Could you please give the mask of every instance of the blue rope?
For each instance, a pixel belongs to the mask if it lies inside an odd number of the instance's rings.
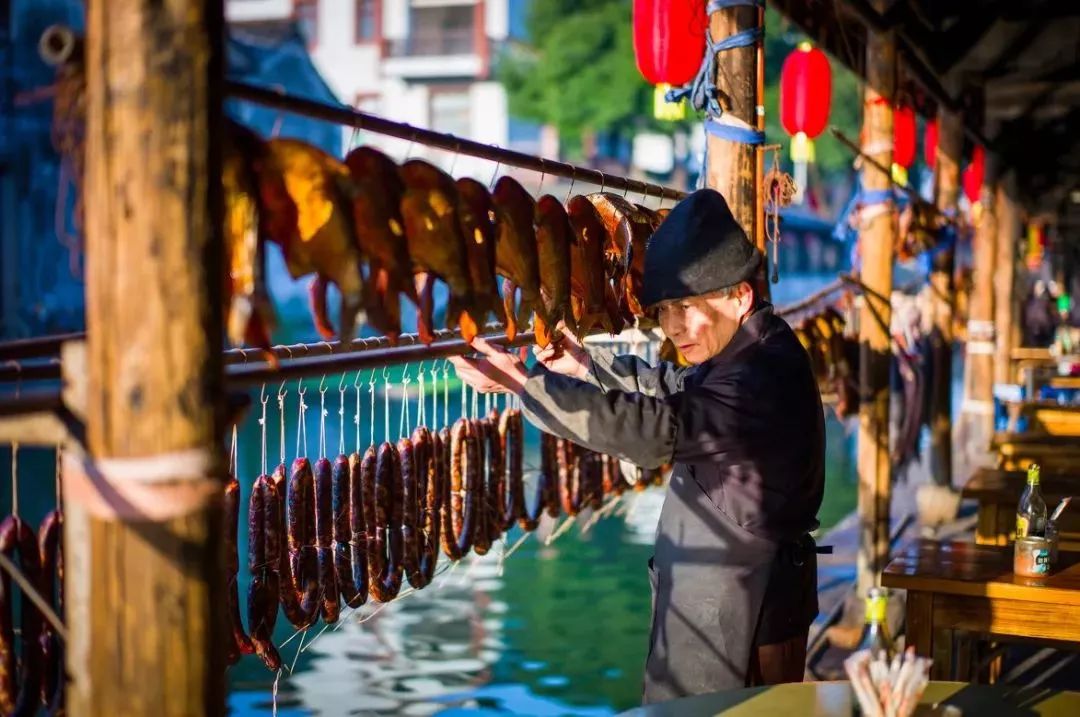
[[[708,134],[727,140],[739,143],[757,146],[765,144],[765,132],[745,127],[721,123],[710,117],[705,118],[705,129]]]
[[[891,203],[897,201],[897,194],[892,188],[880,190],[871,190],[861,189],[858,195],[858,202],[862,207],[880,204]]]
[[[687,98],[696,111],[703,111],[707,113],[706,130],[715,136],[741,143],[757,145],[765,144],[764,133],[753,130],[734,127],[707,122],[709,118],[718,118],[724,113],[717,96],[716,83],[716,65],[718,53],[737,48],[752,46],[763,38],[763,28],[757,27],[741,31],[718,41],[713,41],[710,32],[706,31],[707,49],[699,70],[690,84],[669,90],[665,95],[665,101],[675,103]],[[764,6],[764,0],[709,0],[706,8],[708,16],[723,9],[737,7],[751,7],[760,8]]]

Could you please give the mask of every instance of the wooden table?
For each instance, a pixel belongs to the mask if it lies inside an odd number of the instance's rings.
[[[1008,427],[1010,431],[1014,430],[1022,417],[1028,419],[1028,432],[1048,436],[1067,436],[1078,437],[1076,442],[1080,442],[1080,404],[1061,404],[1056,401],[1028,399],[1021,401],[1009,401],[1005,403],[1008,416]]]
[[[1026,578],[1012,575],[1012,547],[985,546],[957,541],[919,540],[888,564],[882,576],[883,586],[907,590],[906,644],[914,645],[918,654],[935,659],[932,675],[934,679],[948,678],[953,672],[953,636],[971,633],[987,637],[1025,638],[1037,642],[1080,644],[1080,553],[1060,552],[1055,573],[1045,578]]]
[[[1014,539],[1016,509],[1020,496],[1026,485],[1026,472],[982,468],[977,470],[962,489],[962,498],[978,500],[978,519],[976,527],[976,542],[980,544],[1004,546]],[[1080,467],[1074,472],[1059,473],[1052,470],[1041,471],[1041,491],[1050,511],[1066,496],[1080,496]],[[1060,548],[1066,550],[1080,550],[1080,500],[1066,509],[1059,522]]]
[[[1024,470],[1032,463],[1037,463],[1044,468],[1060,471],[1067,470],[1080,471],[1080,437],[1039,433],[1020,433],[996,432],[991,439],[991,448],[998,453],[998,468],[1006,470]]]
[[[621,717],[700,717],[722,714],[726,717],[755,717],[773,715],[788,717],[851,717],[857,701],[848,682],[810,682],[733,690],[696,696],[640,707],[621,713]],[[951,706],[959,709],[965,717],[978,717],[982,715],[1011,715],[1061,717],[1080,715],[1080,692],[1045,690],[939,681],[930,683],[920,702],[922,706]],[[948,714],[944,712],[923,711],[920,707],[916,714]]]

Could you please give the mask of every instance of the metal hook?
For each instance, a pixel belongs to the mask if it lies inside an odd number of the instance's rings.
[[[412,150],[415,144],[417,135],[417,131],[414,127],[412,134],[407,150],[405,154],[405,160],[410,159]]]
[[[284,398],[287,394],[287,392],[285,389],[287,379],[283,379],[279,388],[277,395],[277,397],[279,400]]]
[[[538,197],[543,194],[543,186],[546,175],[545,161],[542,157],[539,160],[541,168],[541,176],[537,192]]]
[[[345,380],[346,376],[344,372],[343,372],[340,379],[338,388],[339,392],[343,392],[345,389]]]
[[[601,188],[599,192],[604,193],[606,186],[606,177],[602,171],[597,170],[601,177]]]
[[[333,345],[330,342],[324,341],[321,342],[324,345],[326,345],[330,354],[333,354],[334,349]]]
[[[263,383],[260,390],[260,403],[265,406],[269,398],[265,395],[266,385],[267,384]]]
[[[247,356],[246,351],[243,347],[235,349],[240,353],[240,354],[244,363],[246,364],[248,360]]]
[[[411,380],[411,377],[409,373],[410,363],[406,361],[402,375],[402,382],[406,382]]]
[[[623,196],[625,199],[627,195],[629,190],[629,182],[627,181],[624,186],[624,192]]]
[[[320,380],[319,389],[318,389],[321,394],[325,392],[325,388],[324,383],[325,385],[326,374],[323,374]]]
[[[291,347],[287,345],[283,345],[279,348],[283,351],[287,352],[289,360],[291,360],[294,358]]]
[[[459,139],[456,144],[455,151],[451,161],[451,165],[448,174],[453,175],[457,160],[460,155],[460,149],[461,143]]]
[[[576,170],[572,170],[571,175],[571,182],[564,204],[568,204],[572,195],[575,186],[576,178]]]
[[[490,180],[489,185],[489,191],[492,190],[495,184],[498,177],[498,173],[502,163],[496,160],[495,169],[492,176],[491,182]]]
[[[383,366],[382,373],[382,377],[384,381],[385,382],[389,382],[389,373],[388,368],[387,366]]]
[[[358,369],[353,384],[353,388],[359,389],[362,382],[360,380],[362,369]]]

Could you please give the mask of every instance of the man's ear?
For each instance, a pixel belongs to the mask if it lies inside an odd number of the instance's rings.
[[[754,303],[754,290],[752,285],[745,281],[740,283],[738,290],[739,312],[741,317],[748,315]]]

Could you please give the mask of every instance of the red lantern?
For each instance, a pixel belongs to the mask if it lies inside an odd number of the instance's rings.
[[[789,135],[804,134],[810,139],[819,136],[827,126],[831,100],[831,68],[826,54],[804,42],[787,56],[782,68],[779,96],[781,125]]]
[[[970,162],[963,172],[962,182],[963,190],[969,201],[973,204],[979,200],[985,174],[985,150],[980,146],[976,145]]]
[[[634,0],[632,17],[634,49],[637,67],[644,78],[651,84],[682,85],[692,81],[701,65],[706,46],[705,37],[707,19],[704,9],[704,0]]]
[[[924,160],[927,166],[932,170],[936,164],[936,155],[938,144],[938,137],[939,127],[937,118],[934,118],[927,121],[925,128],[924,141]]]
[[[914,161],[916,152],[916,117],[914,109],[910,106],[905,104],[896,106],[893,113],[894,135],[893,163],[906,169],[911,167]]]

